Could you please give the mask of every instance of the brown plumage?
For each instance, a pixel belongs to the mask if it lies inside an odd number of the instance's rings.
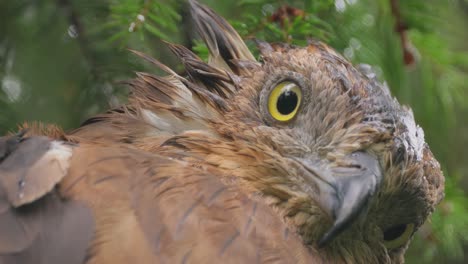
[[[377,81],[367,66],[354,67],[329,47],[319,42],[312,42],[306,47],[258,42],[260,61],[256,61],[239,36],[229,24],[209,9],[189,0],[195,25],[210,51],[210,63],[205,63],[185,47],[168,44],[185,66],[186,75],[181,76],[159,62],[140,53],[134,52],[168,73],[165,78],[142,72],[130,84],[132,91],[129,104],[90,119],[72,133],[63,133],[58,127],[35,124],[27,125],[28,131],[0,139],[0,263],[337,263],[401,263],[411,237],[427,218],[443,196],[444,179],[439,166],[424,140],[423,130],[415,124],[412,112],[390,96],[388,88]]]

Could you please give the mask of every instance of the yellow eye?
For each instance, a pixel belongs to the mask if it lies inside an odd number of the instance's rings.
[[[389,228],[384,231],[384,244],[387,248],[388,249],[394,249],[403,246],[408,241],[414,230],[414,224],[399,224],[401,225],[396,225]]]
[[[268,110],[271,116],[278,121],[285,122],[291,120],[296,115],[300,105],[302,97],[302,93],[300,88],[293,82],[286,81],[278,84],[271,92],[268,99]]]

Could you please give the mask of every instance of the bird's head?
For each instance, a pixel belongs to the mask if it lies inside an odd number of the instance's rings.
[[[254,131],[247,141],[267,146],[271,158],[280,160],[276,174],[267,176],[275,183],[259,184],[264,196],[268,196],[272,206],[278,208],[288,222],[295,226],[305,242],[335,251],[349,260],[368,263],[392,261],[399,263],[414,233],[424,222],[443,196],[444,179],[439,166],[424,139],[424,132],[415,122],[412,111],[392,98],[387,86],[378,82],[375,75],[367,64],[355,67],[326,45],[313,41],[306,47],[260,43],[261,62],[240,76],[238,84],[240,91],[230,102],[226,126],[232,128],[231,133],[243,134],[241,129]],[[360,258],[350,252],[360,252]]]
[[[256,42],[261,55],[258,62],[232,27],[211,10],[193,1],[189,1],[195,25],[210,51],[211,58],[207,64],[183,46],[169,44],[170,48],[180,57],[186,68],[186,76],[182,77],[153,59],[146,57],[171,75],[167,78],[142,73],[130,84],[135,87],[131,105],[125,112],[132,113],[152,128],[144,131],[146,137],[156,136],[165,140],[161,147],[181,149],[177,154],[188,160],[202,159],[204,164],[210,164],[224,170],[227,178],[231,177],[257,198],[262,199],[281,215],[285,222],[296,230],[306,245],[342,260],[364,263],[400,262],[412,236],[428,217],[443,196],[444,180],[440,167],[425,141],[423,131],[415,122],[411,110],[399,104],[391,95],[387,86],[378,82],[368,66],[354,66],[328,46],[318,42],[311,42],[306,47]],[[162,151],[158,144],[152,144],[158,151]],[[146,140],[140,145],[148,146]]]

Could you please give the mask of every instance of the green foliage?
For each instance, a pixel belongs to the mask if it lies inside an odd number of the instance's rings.
[[[464,255],[464,244],[468,243],[468,214],[466,213],[468,209],[468,200],[462,190],[456,184],[457,181],[452,178],[448,178],[446,185],[446,196],[444,200],[439,206],[432,216],[431,222],[425,224],[417,234],[410,249],[407,259],[409,263],[425,262],[426,263],[442,263],[449,259],[463,259]]]
[[[197,40],[194,40],[194,44],[192,48],[195,53],[202,59],[205,61],[207,61],[209,56],[209,52],[208,48],[204,43],[203,41],[199,40],[195,39]]]
[[[314,38],[327,42],[355,63],[366,63],[372,65],[379,77],[387,82],[400,101],[411,106],[418,121],[425,130],[427,141],[443,166],[447,180],[446,197],[431,219],[415,237],[407,255],[408,263],[440,263],[462,261],[468,244],[468,200],[465,193],[468,188],[466,156],[468,152],[464,146],[468,144],[468,124],[465,119],[468,112],[467,90],[468,70],[468,31],[464,28],[468,23],[468,5],[466,0],[437,1],[433,0],[392,1],[399,3],[397,15],[391,7],[392,0],[257,0],[224,1],[204,0],[209,6],[226,16],[243,37],[249,40],[255,38],[273,42],[286,42],[298,45],[306,45],[308,38]],[[132,77],[132,71],[157,71],[124,50],[130,48],[144,52],[172,66],[179,65],[160,39],[190,46],[203,59],[208,58],[208,50],[200,41],[194,40],[195,34],[188,18],[187,5],[183,0],[106,0],[100,1],[82,0],[46,0],[40,1],[10,0],[0,2],[0,133],[13,130],[19,120],[42,120],[59,124],[67,128],[75,127],[86,117],[123,101],[127,92],[114,82]],[[405,30],[406,40],[402,42],[402,34],[395,29],[398,21]],[[415,62],[408,64],[404,56],[414,55]],[[255,50],[253,42],[247,42]],[[14,93],[19,86],[19,95]]]
[[[443,252],[449,256],[460,258],[464,256],[464,250],[461,242],[468,242],[468,229],[466,228],[468,225],[468,214],[466,214],[468,207],[468,200],[462,190],[456,186],[456,179],[448,178],[446,190],[446,199],[439,207],[440,210],[437,211],[432,218],[432,226],[434,230],[434,237],[440,240],[438,245],[435,242],[432,249],[427,251],[425,256],[430,256],[431,260],[436,253],[436,246],[442,246],[443,248]]]
[[[316,4],[302,1],[294,1],[290,2],[286,5],[283,1],[275,1],[256,0],[254,1],[240,1],[240,6],[254,10],[261,10],[260,15],[258,11],[243,15],[241,20],[232,20],[232,24],[238,31],[243,36],[247,39],[252,38],[257,38],[265,41],[274,42],[285,42],[300,45],[306,45],[307,40],[312,37],[326,41],[333,37],[334,31],[330,24],[319,16],[319,14],[328,14],[334,5],[333,1],[315,1]]]
[[[114,1],[110,8],[111,18],[108,23],[104,24],[103,27],[117,28],[117,33],[110,38],[111,41],[121,40],[122,44],[126,44],[126,42],[133,32],[138,32],[141,41],[144,41],[145,32],[152,34],[156,37],[163,39],[171,39],[165,32],[165,29],[175,32],[177,28],[176,24],[180,22],[181,18],[180,14],[176,10],[173,3],[169,1],[142,1],[126,0],[124,1]]]
[[[1,93],[0,98],[0,108],[2,112],[0,116],[0,130],[2,131],[6,131],[10,128],[6,125],[8,124],[8,120],[10,116],[13,116],[11,107],[9,105],[5,95]]]

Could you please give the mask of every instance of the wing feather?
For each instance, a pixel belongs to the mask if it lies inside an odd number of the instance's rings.
[[[82,263],[85,258],[88,245],[92,237],[93,231],[93,218],[89,209],[81,203],[62,199],[57,193],[55,187],[67,174],[70,159],[72,155],[72,146],[62,142],[54,141],[45,137],[31,137],[23,138],[24,133],[15,136],[0,138],[0,263]]]

